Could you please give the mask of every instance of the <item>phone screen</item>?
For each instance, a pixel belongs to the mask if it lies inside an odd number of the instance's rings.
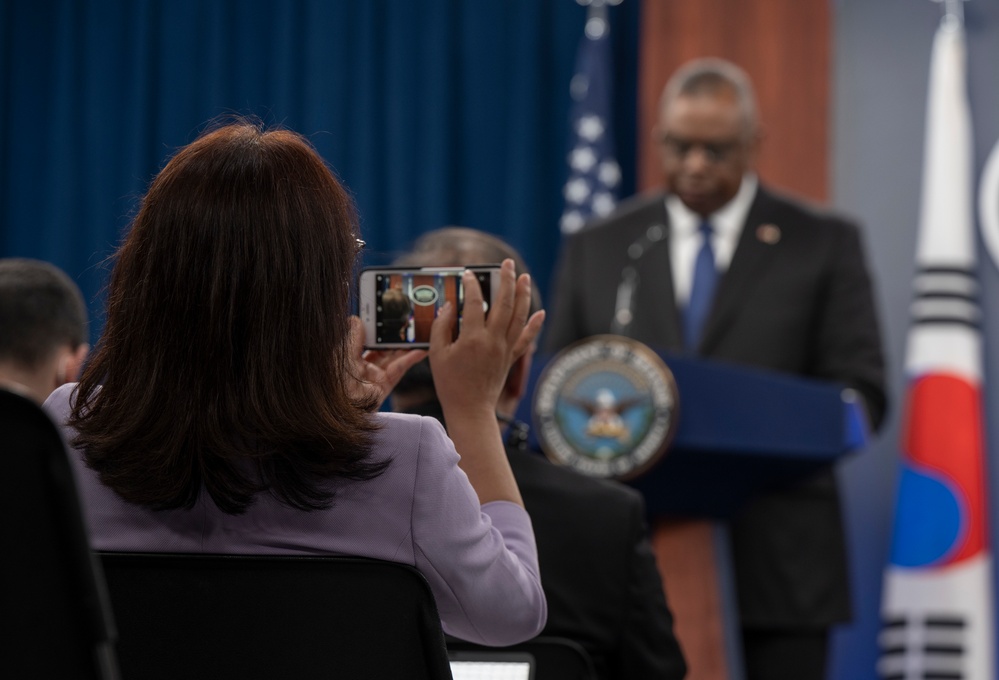
[[[461,282],[462,269],[447,272],[393,271],[380,272],[375,275],[375,343],[380,344],[407,343],[405,344],[429,343],[431,325],[441,307],[448,301],[457,307],[459,329],[464,303],[464,292]],[[491,277],[489,271],[484,270],[475,272],[482,291],[485,310],[488,314],[488,302],[491,298]]]

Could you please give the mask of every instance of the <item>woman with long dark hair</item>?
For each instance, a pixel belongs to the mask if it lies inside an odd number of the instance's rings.
[[[424,352],[363,353],[363,328],[349,312],[357,259],[357,220],[350,197],[308,142],[293,132],[242,122],[211,131],[178,152],[155,178],[116,257],[110,283],[105,331],[78,385],[58,389],[46,403],[71,441],[95,550],[256,554],[334,553],[366,556],[414,564],[430,580],[446,632],[485,644],[508,644],[534,636],[543,627],[546,613],[531,525],[506,460],[493,408],[509,367],[539,333],[542,315],[529,316],[530,280],[515,277],[512,261],[504,263],[499,296],[486,319],[474,301],[482,295],[473,276],[465,277],[468,302],[459,338],[452,339],[456,310],[446,307],[434,322],[429,356],[451,429],[450,440],[435,420],[374,412],[398,379]]]

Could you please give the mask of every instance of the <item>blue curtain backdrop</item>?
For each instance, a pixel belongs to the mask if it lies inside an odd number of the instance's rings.
[[[0,256],[26,256],[52,261],[77,279],[91,303],[95,338],[102,325],[100,292],[107,276],[107,264],[152,176],[177,148],[193,140],[209,121],[227,114],[250,114],[306,134],[355,195],[369,248],[366,264],[384,264],[423,231],[450,223],[472,226],[504,236],[524,253],[544,291],[557,253],[568,137],[569,83],[587,11],[572,0],[330,0],[271,2],[264,0],[9,0],[0,5]],[[610,11],[616,75],[616,132],[625,196],[634,191],[635,101],[639,0],[628,0]]]

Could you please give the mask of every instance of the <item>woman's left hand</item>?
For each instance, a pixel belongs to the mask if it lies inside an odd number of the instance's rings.
[[[379,408],[406,372],[428,354],[425,350],[364,350],[365,333],[362,321],[356,315],[350,318],[351,328],[351,355],[354,367],[349,390],[352,397],[362,400],[372,398],[376,401],[374,408]]]

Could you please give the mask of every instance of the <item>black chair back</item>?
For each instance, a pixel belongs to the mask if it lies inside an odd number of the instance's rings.
[[[282,678],[341,678],[438,680],[451,678],[440,620],[429,584],[419,571],[408,565],[364,558],[328,556],[251,556],[101,553],[119,631],[118,658],[125,678],[243,680]]]
[[[0,388],[0,445],[4,468],[0,490],[0,526],[9,558],[4,560],[4,576],[0,609],[3,613],[4,669],[22,669],[19,677],[114,680],[118,676],[113,647],[115,632],[100,567],[89,548],[75,481],[60,433],[44,411],[31,400]]]

